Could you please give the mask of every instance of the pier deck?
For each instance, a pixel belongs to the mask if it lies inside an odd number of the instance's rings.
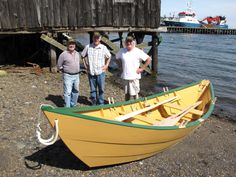
[[[180,27],[168,26],[166,31],[168,33],[186,33],[203,34],[211,34],[228,35],[236,35],[236,29],[228,29],[212,28],[190,28]]]

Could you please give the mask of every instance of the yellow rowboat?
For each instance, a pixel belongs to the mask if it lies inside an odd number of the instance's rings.
[[[171,90],[161,93],[136,100],[100,106],[65,108],[56,108],[49,106],[42,106],[41,108],[51,124],[56,130],[56,135],[47,140],[41,138],[40,132],[38,131],[38,140],[44,144],[49,145],[56,141],[58,134],[66,146],[72,151],[72,153],[90,167],[103,166],[128,162],[137,160],[149,157],[168,148],[182,140],[186,136],[194,129],[198,127],[201,123],[209,117],[213,110],[215,101],[214,91],[212,85],[209,80],[202,80],[202,81]]]

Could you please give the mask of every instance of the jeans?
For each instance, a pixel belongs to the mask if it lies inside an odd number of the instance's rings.
[[[93,105],[97,104],[102,105],[104,104],[104,97],[105,81],[105,72],[104,72],[99,75],[92,75],[88,74],[89,81],[90,87],[90,98],[92,102]],[[98,89],[98,95],[97,92],[97,87]]]
[[[79,92],[79,74],[74,75],[70,75],[70,74],[65,73],[63,74],[64,86],[64,95],[65,107],[72,107],[76,106],[78,100]]]

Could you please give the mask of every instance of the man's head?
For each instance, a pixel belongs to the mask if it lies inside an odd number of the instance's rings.
[[[133,37],[131,36],[127,36],[126,41],[125,39],[125,44],[128,51],[132,50],[135,46],[135,42]]]
[[[99,32],[94,32],[93,37],[93,41],[96,46],[100,44],[101,38],[101,36]]]
[[[76,46],[76,41],[73,39],[69,39],[67,42],[67,47],[68,51],[73,52],[75,50]]]

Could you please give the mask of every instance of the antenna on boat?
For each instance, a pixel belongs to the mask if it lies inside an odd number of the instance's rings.
[[[191,9],[192,5],[192,0],[191,0],[187,2],[187,5],[188,9]]]

